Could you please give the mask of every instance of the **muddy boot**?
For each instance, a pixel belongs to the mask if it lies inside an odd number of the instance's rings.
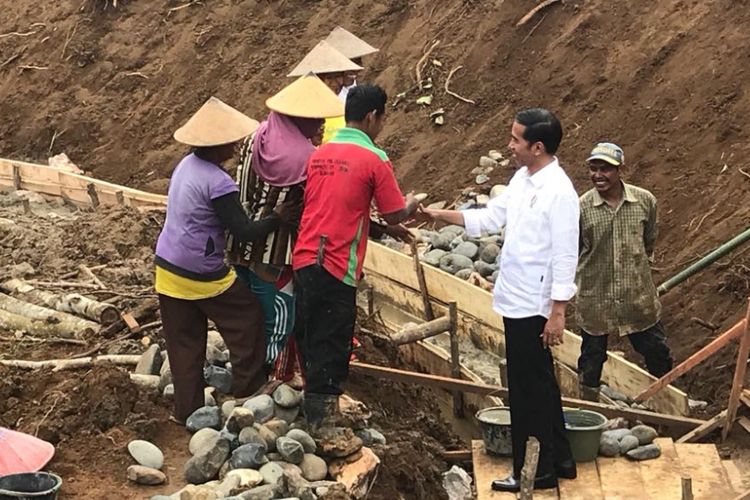
[[[335,418],[338,408],[338,395],[310,393],[305,393],[303,405],[303,409],[310,433],[313,437],[323,429],[333,427]]]
[[[579,390],[580,398],[584,400],[595,402],[599,402],[600,387],[592,387],[579,383]]]

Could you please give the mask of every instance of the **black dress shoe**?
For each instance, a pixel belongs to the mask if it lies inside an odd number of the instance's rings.
[[[555,464],[555,472],[558,478],[571,479],[575,479],[577,476],[577,471],[575,462],[572,460],[568,460]]]
[[[493,480],[491,487],[493,491],[519,492],[521,488],[521,481],[511,475],[506,478],[501,480]],[[557,478],[551,474],[547,474],[542,476],[537,476],[534,481],[534,489],[549,489],[556,488],[558,484]]]

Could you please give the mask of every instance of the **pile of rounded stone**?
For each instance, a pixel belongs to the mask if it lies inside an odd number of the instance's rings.
[[[421,259],[424,263],[434,266],[459,278],[466,280],[475,272],[489,281],[494,283],[498,275],[498,258],[503,240],[501,235],[493,235],[477,238],[470,238],[463,227],[455,225],[448,225],[435,232],[422,230],[421,235],[422,241],[429,244],[429,248],[422,254]]]
[[[658,435],[655,429],[646,425],[636,425],[631,428],[626,427],[610,429],[603,432],[600,440],[599,455],[607,457],[615,457],[619,455],[623,455],[632,460],[642,461],[656,458],[661,455],[661,449],[658,444],[653,442]]]
[[[283,383],[270,395],[260,395],[244,401],[229,399],[218,406],[213,393],[229,393],[231,386],[231,370],[225,345],[217,332],[210,332],[207,347],[207,366],[203,374],[210,385],[206,393],[206,406],[195,411],[186,421],[186,428],[194,433],[188,445],[192,457],[184,466],[184,476],[189,485],[170,496],[155,496],[153,500],[210,500],[222,498],[240,498],[248,500],[270,500],[280,498],[307,500],[330,498],[363,498],[369,490],[380,462],[371,448],[386,445],[386,438],[368,425],[371,414],[364,404],[343,395],[339,401],[339,416],[336,427],[312,437],[306,430],[306,423],[300,413],[304,393]],[[128,478],[136,483],[149,485],[162,484],[167,478],[160,470],[164,463],[163,453],[153,444],[141,440],[130,442],[128,449],[138,464],[128,468]],[[162,363],[150,364],[153,358],[161,359],[158,349],[152,346],[142,359],[152,373],[160,373],[160,386],[167,398],[173,395],[168,359]]]

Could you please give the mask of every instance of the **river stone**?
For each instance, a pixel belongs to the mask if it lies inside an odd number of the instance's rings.
[[[266,447],[257,443],[248,443],[237,448],[232,454],[230,461],[231,469],[237,469],[248,468],[257,469],[263,465],[266,451]]]
[[[210,345],[221,351],[227,350],[226,344],[223,338],[219,332],[215,330],[209,330],[207,334],[207,349],[209,345]]]
[[[265,426],[256,422],[253,427],[266,442],[266,447],[268,451],[276,451],[276,440],[278,437],[275,433]]]
[[[174,396],[174,385],[170,383],[165,386],[162,393],[163,397],[168,400],[173,400]]]
[[[639,442],[637,437],[633,435],[626,435],[620,440],[619,445],[619,451],[621,455],[623,455],[639,446]]]
[[[481,156],[479,160],[479,166],[485,168],[493,168],[497,166],[497,160],[492,157],[488,155],[489,156]],[[501,154],[499,160],[503,159],[502,158],[502,155]],[[494,153],[498,153],[495,150]]]
[[[156,446],[148,441],[140,440],[133,440],[128,445],[128,450],[131,456],[141,465],[148,468],[157,469],[161,469],[164,464],[164,457],[162,451]]]
[[[464,228],[458,225],[448,225],[439,229],[439,234],[451,234],[453,238],[460,236],[466,232]]]
[[[294,440],[300,443],[303,448],[305,453],[315,453],[317,448],[316,444],[314,440],[308,433],[303,430],[299,429],[293,429],[286,433],[286,437]]]
[[[210,448],[214,447],[220,436],[220,432],[211,428],[204,428],[197,431],[191,438],[189,442],[189,450],[192,455],[197,454]]]
[[[158,485],[163,483],[167,480],[165,474],[159,470],[141,465],[130,465],[127,470],[127,479],[138,484],[145,485]]]
[[[488,243],[481,252],[480,257],[481,260],[489,264],[496,264],[501,251],[500,247],[496,244],[492,243]]]
[[[495,283],[497,280],[499,276],[499,270],[497,270],[488,278],[487,278],[489,282]]]
[[[350,428],[342,427],[336,427],[334,428],[322,429],[316,439],[316,444],[318,448],[318,454],[323,457],[330,458],[340,458],[347,457],[361,450],[363,446],[362,440],[356,436]]]
[[[261,475],[264,482],[272,486],[277,487],[281,481],[284,476],[284,470],[282,466],[275,462],[270,462],[262,466],[259,471]]]
[[[230,445],[230,452],[232,452],[236,449],[241,445],[237,434],[231,432],[224,427],[220,432],[220,439],[226,440]]]
[[[296,406],[291,408],[285,408],[276,404],[274,407],[274,416],[277,417],[273,420],[283,420],[286,424],[290,424],[296,420],[300,413],[300,406]]]
[[[261,485],[246,491],[239,495],[239,498],[246,500],[272,500],[276,499],[278,494],[275,488],[270,485]]]
[[[463,269],[473,269],[473,263],[471,259],[463,255],[449,254],[441,258],[439,266],[441,270],[454,275],[459,271]]]
[[[214,487],[208,483],[198,486],[190,484],[178,492],[168,498],[172,500],[176,499],[179,500],[215,500],[219,498],[218,494],[214,491]]]
[[[618,442],[624,437],[628,435],[632,435],[633,434],[630,429],[624,428],[622,429],[616,429],[604,431],[602,434],[602,438],[606,437],[613,439]]]
[[[253,411],[256,422],[263,423],[273,418],[274,406],[274,401],[269,395],[260,395],[246,401],[242,406]]]
[[[256,422],[252,410],[242,407],[238,407],[233,409],[226,422],[225,426],[228,431],[235,434],[239,434],[244,428],[251,427]]]
[[[471,242],[467,241],[463,241],[455,248],[451,251],[455,254],[464,256],[470,259],[476,258],[478,251],[478,246]]]
[[[448,253],[446,251],[438,248],[436,248],[424,254],[421,259],[421,261],[427,264],[435,267],[439,267],[440,259]]]
[[[242,429],[239,435],[239,442],[244,445],[244,444],[255,443],[267,446],[267,442],[261,435],[258,430],[253,427],[247,427]]]
[[[236,405],[236,401],[234,400],[226,400],[221,406],[221,410],[223,418],[228,419],[232,412],[237,406]]]
[[[163,356],[163,362],[159,372],[160,376],[160,382],[159,386],[160,390],[164,390],[165,387],[173,383],[172,375],[168,356]]]
[[[647,445],[653,442],[654,438],[658,437],[657,431],[653,428],[649,426],[643,425],[636,425],[631,430],[632,434],[637,437],[640,445]]]
[[[221,367],[213,365],[208,365],[204,370],[204,379],[209,386],[214,387],[220,392],[224,394],[230,394],[232,387],[232,376],[231,371]]]
[[[363,442],[364,446],[370,447],[374,444],[386,445],[386,439],[384,435],[377,430],[367,428],[369,429],[362,429],[355,432],[355,433]]]
[[[471,276],[473,274],[473,270],[471,269],[463,269],[459,271],[454,275],[459,279],[464,280],[468,280]]]
[[[463,237],[459,235],[454,238],[451,242],[451,252],[453,252],[457,247],[463,243],[464,243],[464,241]]]
[[[289,430],[289,424],[285,421],[278,418],[274,418],[264,424],[267,428],[277,436],[284,436]]]
[[[301,469],[294,470],[289,468],[285,470],[286,488],[286,492],[296,497],[306,499],[304,500],[314,499],[315,497],[309,482],[303,477]]]
[[[328,468],[326,462],[321,458],[313,454],[306,453],[299,465],[302,472],[302,476],[309,481],[316,481],[323,480],[328,474]]]
[[[284,408],[290,408],[299,406],[302,401],[302,393],[292,388],[286,384],[281,384],[273,393],[273,399],[276,404]]]
[[[442,234],[438,233],[431,238],[430,244],[432,248],[444,251],[449,251],[451,248],[451,242],[456,236],[452,233]]]
[[[206,360],[210,365],[225,366],[229,359],[229,350],[223,350],[214,345],[210,343],[207,343]]]
[[[650,444],[649,445],[641,446],[632,450],[628,451],[626,455],[629,459],[641,461],[646,460],[657,458],[661,455],[661,450],[658,444]]]
[[[229,442],[219,439],[214,446],[197,454],[187,461],[184,467],[184,475],[187,482],[194,484],[201,484],[213,480],[217,475],[229,455]]]
[[[258,470],[250,469],[233,469],[227,473],[226,479],[234,477],[239,479],[238,487],[245,489],[249,489],[261,484],[264,480],[263,476]]]
[[[618,455],[620,448],[618,440],[611,436],[605,436],[603,434],[600,440],[599,450],[599,454],[606,457],[614,457]]]
[[[601,393],[611,399],[615,401],[622,401],[628,403],[630,402],[630,398],[626,395],[619,391],[607,385],[602,385],[600,389]]]
[[[153,344],[142,354],[135,368],[134,373],[148,375],[159,375],[161,367],[163,362],[158,344]]]
[[[477,196],[476,200],[477,204],[481,207],[485,207],[489,202],[490,201],[490,197],[489,196],[484,194],[481,194]]]
[[[497,266],[493,264],[489,264],[481,260],[477,260],[474,264],[474,268],[482,277],[486,278],[490,276],[497,270]]]
[[[480,174],[476,176],[475,180],[476,184],[481,185],[487,183],[490,179],[487,175],[483,174]]]
[[[279,437],[276,442],[276,447],[278,451],[287,462],[294,464],[300,464],[304,457],[304,449],[301,443],[287,437]]]
[[[186,421],[186,427],[189,431],[194,432],[204,428],[212,428],[217,430],[221,428],[221,413],[219,408],[215,406],[205,406],[195,411]]]

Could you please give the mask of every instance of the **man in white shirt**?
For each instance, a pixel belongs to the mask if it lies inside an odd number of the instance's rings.
[[[572,479],[576,477],[576,470],[565,434],[560,392],[555,376],[550,347],[562,343],[566,306],[576,293],[575,277],[578,254],[579,226],[579,201],[574,187],[554,156],[562,139],[562,128],[559,121],[550,111],[536,108],[524,110],[517,114],[512,126],[509,148],[519,168],[502,194],[491,200],[485,209],[458,211],[421,209],[431,219],[465,226],[468,234],[475,237],[487,232],[497,232],[505,226],[505,240],[501,250],[499,276],[495,285],[493,307],[504,319],[513,451],[513,474],[507,478],[493,481],[492,488],[501,491],[519,491],[527,438],[534,435],[541,443],[535,488],[555,488],[558,477]]]

